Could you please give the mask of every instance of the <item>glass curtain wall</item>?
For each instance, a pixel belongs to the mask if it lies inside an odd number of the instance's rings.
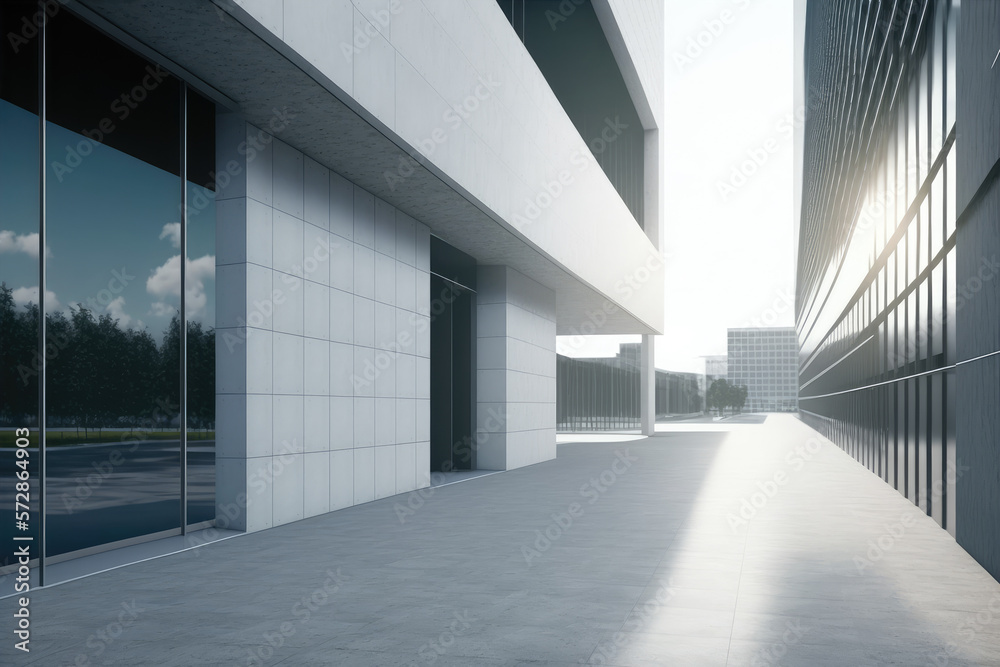
[[[11,465],[10,433],[22,424],[31,426],[30,446],[38,448],[39,428],[45,428],[44,526],[47,557],[58,559],[163,535],[214,520],[214,327],[215,321],[214,104],[188,89],[182,82],[61,7],[44,24],[44,67],[39,68],[38,31],[16,53],[7,39],[0,67],[0,235],[4,369],[0,429],[4,472]],[[38,20],[36,3],[3,3],[4,34]],[[7,368],[37,365],[41,303],[45,313],[45,373],[10,374]],[[44,86],[44,137],[39,137],[39,86]],[[38,419],[39,381],[45,399],[43,424]],[[38,170],[40,139],[44,139],[44,181]],[[44,273],[44,298],[40,297],[40,267]],[[44,230],[45,250],[39,249],[39,232]]]
[[[636,429],[640,427],[640,370],[634,366],[617,364],[614,359],[608,360],[579,359],[557,355],[557,431],[578,431]]]
[[[39,422],[39,203],[39,72],[37,34],[25,29],[23,20],[32,17],[37,9],[35,1],[0,2],[0,35],[13,34],[15,39],[0,39],[0,569],[14,565],[14,536],[29,537],[37,544],[40,523],[38,518],[39,470],[38,432]],[[17,530],[15,521],[16,474],[27,471],[28,482],[27,517],[17,508],[18,519],[27,519],[28,530]],[[26,455],[18,456],[16,442],[27,431]]]
[[[870,57],[861,63],[865,74],[852,85],[853,98],[836,103],[845,110],[842,117],[810,119],[806,131],[820,141],[835,142],[837,127],[854,127],[863,142],[829,152],[823,167],[830,176],[806,181],[812,195],[804,205],[799,266],[800,404],[805,421],[835,441],[953,534],[956,468],[954,427],[956,270],[956,151],[960,148],[955,125],[955,45],[960,2],[945,0],[910,2],[904,11],[886,4],[870,14],[845,5],[831,11],[831,29],[863,36],[858,48]],[[855,208],[829,208],[828,201],[857,201]],[[813,83],[817,91],[837,84],[832,80]]]

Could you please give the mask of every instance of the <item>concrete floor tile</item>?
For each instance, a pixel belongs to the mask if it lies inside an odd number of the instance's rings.
[[[790,416],[772,416],[765,423],[717,433],[669,433],[626,444],[639,460],[591,504],[580,487],[609,467],[622,443],[560,444],[556,461],[439,488],[402,524],[393,508],[408,496],[392,497],[32,592],[34,644],[30,657],[14,655],[8,642],[0,643],[0,665],[71,665],[81,652],[93,664],[198,666],[246,663],[252,652],[269,655],[265,664],[286,666],[427,664],[458,665],[565,667],[586,662],[614,665],[908,665],[1000,665],[1000,614],[989,611],[1000,598],[1000,586],[943,531],[923,516],[882,557],[859,572],[857,560],[890,521],[915,508],[827,441],[802,471],[788,470],[785,455],[815,433]],[[789,480],[749,521],[733,530],[727,517],[775,470],[786,470]],[[87,639],[116,620],[121,603],[135,599],[144,612],[96,657]],[[323,587],[331,572],[340,572],[342,583],[304,619],[301,603]],[[454,617],[466,611],[475,619],[438,652]],[[584,511],[568,527],[554,520],[574,502]],[[14,600],[0,598],[0,616],[9,617]],[[801,623],[801,637],[788,624]]]

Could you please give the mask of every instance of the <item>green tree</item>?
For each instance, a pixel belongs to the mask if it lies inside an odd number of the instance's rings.
[[[37,424],[38,370],[40,366],[38,351],[38,331],[39,313],[37,304],[29,303],[19,310],[12,296],[13,290],[4,283],[0,283],[0,398],[0,421],[12,425]]]
[[[713,381],[707,392],[706,401],[709,410],[715,409],[719,410],[719,416],[723,417],[725,408],[730,404],[731,387],[726,380],[721,378]]]

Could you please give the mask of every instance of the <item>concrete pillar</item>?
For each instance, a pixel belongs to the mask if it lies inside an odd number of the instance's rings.
[[[556,458],[556,327],[555,292],[507,266],[478,266],[477,277],[476,333],[477,339],[477,421],[476,434],[477,468],[487,470],[508,470]]]
[[[640,419],[641,431],[643,435],[653,435],[655,431],[656,416],[655,411],[655,364],[654,343],[655,337],[651,335],[643,335],[641,346],[640,398]]]

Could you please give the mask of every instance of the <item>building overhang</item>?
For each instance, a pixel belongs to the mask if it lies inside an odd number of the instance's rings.
[[[198,2],[189,0],[76,0],[69,5],[90,12],[143,44],[186,79],[200,81],[218,93],[215,100],[229,102],[253,124],[268,131],[279,112],[293,118],[275,136],[429,226],[432,233],[486,265],[507,265],[557,292],[558,333],[651,334],[662,331],[662,309],[663,283],[662,259],[653,246],[630,237],[624,259],[619,251],[620,278],[607,279],[600,290],[558,258],[483,202],[406,141],[310,62],[232,1]],[[397,173],[401,164],[410,165],[405,178],[388,185],[385,173]],[[633,308],[626,297],[645,290]],[[636,225],[637,236],[647,242]]]

